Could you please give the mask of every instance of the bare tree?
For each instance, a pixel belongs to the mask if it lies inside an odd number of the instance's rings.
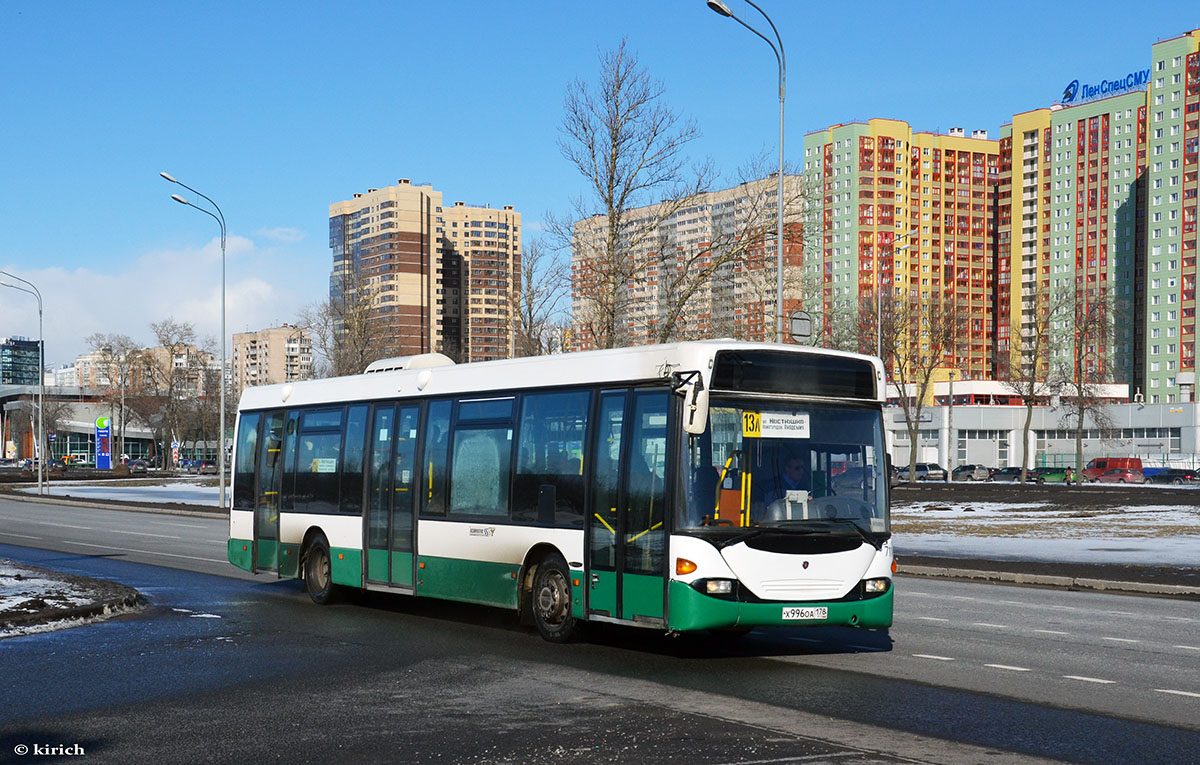
[[[889,380],[898,390],[899,399],[910,441],[909,468],[909,482],[914,483],[922,413],[937,371],[953,363],[955,344],[964,333],[965,320],[955,302],[930,295],[922,296],[910,295],[888,302],[881,314],[881,340],[885,370]]]
[[[385,323],[373,319],[379,310],[374,304],[374,290],[358,272],[348,271],[337,276],[329,299],[306,307],[298,315],[297,324],[311,332],[313,348],[320,360],[314,359],[313,378],[359,374],[373,361],[395,355],[397,351],[394,339],[387,336]]]
[[[94,333],[86,338],[86,342],[93,350],[104,373],[104,398],[110,403],[110,411],[115,407],[119,410],[117,440],[120,453],[125,453],[126,413],[126,398],[133,383],[134,372],[142,365],[141,349],[129,336],[117,333]]]
[[[1000,375],[1004,388],[1022,399],[1025,411],[1022,433],[1022,461],[1020,483],[1026,483],[1028,471],[1033,467],[1030,463],[1031,453],[1029,447],[1034,410],[1038,400],[1047,397],[1050,360],[1054,347],[1052,328],[1066,319],[1068,306],[1058,297],[1043,289],[1034,296],[1032,308],[1027,314],[1030,320],[1010,334],[1011,345],[1007,353],[1002,355]]]
[[[568,87],[561,126],[560,152],[583,175],[588,187],[587,196],[575,200],[572,220],[551,220],[551,227],[561,244],[573,252],[573,280],[579,295],[573,322],[589,344],[604,348],[616,347],[630,340],[626,322],[636,321],[639,308],[644,309],[646,288],[654,277],[654,258],[647,256],[659,226],[685,207],[708,186],[711,170],[706,164],[689,173],[684,148],[699,135],[695,122],[682,120],[664,101],[664,85],[652,79],[623,39],[616,49],[600,55],[599,82],[594,86],[577,79]],[[649,208],[634,215],[638,207]]]
[[[534,239],[527,246],[525,252],[521,255],[517,286],[511,293],[510,315],[512,320],[513,345],[515,357],[544,355],[552,350],[555,340],[556,320],[561,318],[570,289],[570,270],[568,265],[555,257],[542,240]]]
[[[143,353],[147,388],[155,397],[162,420],[163,438],[179,439],[183,435],[185,414],[195,407],[194,399],[211,394],[211,389],[204,390],[204,370],[211,359],[211,354],[201,351],[196,345],[197,336],[193,324],[168,318],[150,325],[159,346]]]
[[[1124,313],[1123,306],[1103,288],[1078,285],[1065,298],[1065,310],[1059,319],[1051,324],[1053,349],[1050,366],[1050,384],[1059,394],[1063,411],[1061,421],[1064,426],[1075,431],[1075,481],[1083,483],[1083,445],[1084,433],[1089,423],[1103,434],[1109,434],[1116,426],[1102,387],[1112,379],[1113,343],[1116,323]]]

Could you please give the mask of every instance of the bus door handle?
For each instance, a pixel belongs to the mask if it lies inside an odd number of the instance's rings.
[[[593,573],[591,577],[591,582],[592,588],[595,588],[599,582],[599,578],[598,574]]]

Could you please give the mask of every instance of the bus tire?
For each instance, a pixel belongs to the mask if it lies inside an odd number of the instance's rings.
[[[568,642],[576,636],[578,625],[571,608],[571,593],[569,574],[565,561],[559,555],[551,555],[542,560],[537,567],[532,586],[530,609],[539,632],[546,641],[557,643]]]
[[[313,602],[319,605],[328,605],[336,600],[337,588],[332,581],[332,565],[330,551],[326,537],[322,534],[317,534],[310,542],[304,558],[304,568],[303,572],[305,588]]]

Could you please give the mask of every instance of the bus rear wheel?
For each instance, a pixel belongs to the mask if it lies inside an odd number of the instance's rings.
[[[304,576],[305,588],[313,602],[319,605],[328,605],[336,599],[336,585],[332,583],[331,568],[331,557],[328,543],[323,534],[319,534],[310,541],[304,560]]]
[[[577,630],[577,622],[572,613],[569,574],[565,561],[556,555],[545,559],[538,565],[535,575],[531,595],[531,609],[538,631],[545,640],[557,643],[567,642],[575,637]]]

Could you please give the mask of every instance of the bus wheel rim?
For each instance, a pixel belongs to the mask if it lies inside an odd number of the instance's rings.
[[[537,606],[540,617],[546,623],[550,625],[557,625],[562,623],[566,615],[567,597],[567,590],[566,581],[560,571],[549,571],[544,577],[542,585],[537,594]]]

